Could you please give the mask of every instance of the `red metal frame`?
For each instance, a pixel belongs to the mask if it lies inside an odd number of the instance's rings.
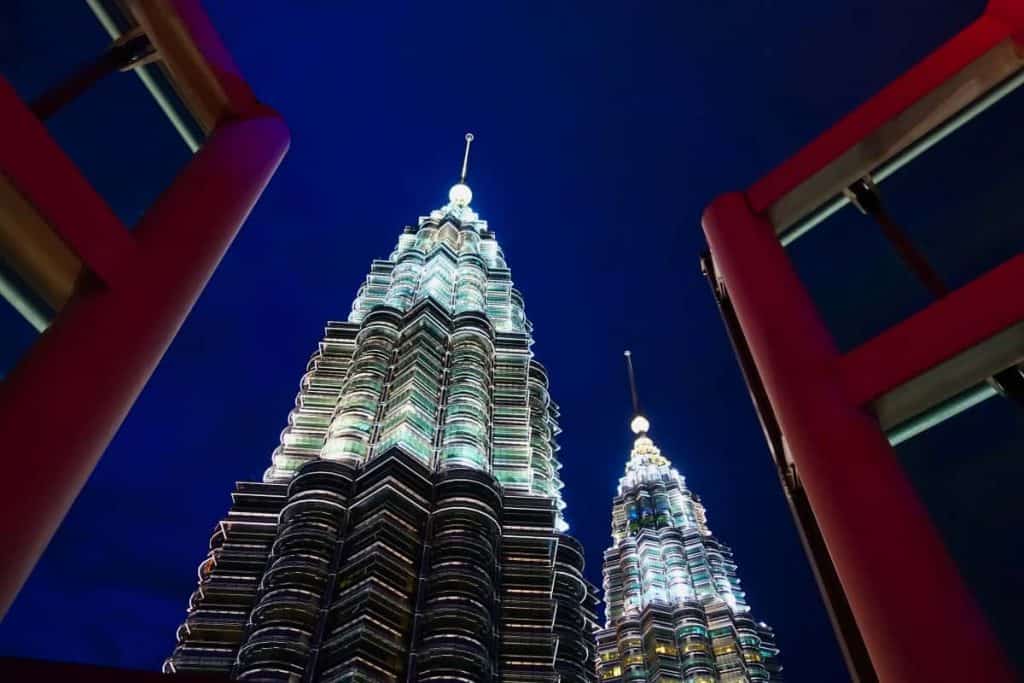
[[[3,446],[5,476],[15,483],[14,494],[0,498],[0,616],[6,611],[27,577],[287,151],[290,135],[280,116],[257,102],[195,1],[174,4],[196,47],[213,62],[212,70],[227,95],[229,109],[198,152],[143,217],[134,231],[128,232],[9,87],[0,78],[0,109],[4,114],[0,160],[4,172],[81,258],[87,271],[71,300],[0,386],[0,442]]]
[[[117,264],[131,258],[135,247],[131,235],[104,200],[98,195],[71,159],[67,157],[26,104],[19,97],[7,81],[0,77],[0,109],[4,116],[3,141],[0,157],[3,172],[75,253],[89,266],[90,270],[108,284],[112,283]]]
[[[961,288],[847,353],[842,358],[840,371],[851,398],[859,405],[867,405],[885,393],[992,337],[1024,319],[1024,297],[1013,295],[1024,290],[1024,253],[1012,258]]]
[[[1012,27],[994,16],[991,7],[985,14],[906,73],[837,123],[829,130],[751,186],[747,191],[751,207],[757,212],[764,212],[779,199],[851,148],[855,143],[865,139],[912,105],[926,96],[1013,33]],[[1004,5],[1016,4],[1008,1]]]
[[[1016,681],[1011,665],[971,595],[869,408],[872,399],[1024,319],[1021,302],[1005,293],[1024,291],[1024,257],[1018,256],[848,354],[840,354],[778,239],[779,222],[793,223],[793,195],[814,178],[840,184],[853,163],[831,176],[826,167],[845,164],[844,155],[933,93],[999,44],[1024,37],[1024,0],[993,0],[980,19],[749,189],[719,197],[705,210],[703,224],[716,270],[733,307],[783,435],[786,449],[809,501],[877,673],[882,681],[944,681],[968,678],[989,681]],[[964,666],[952,665],[933,629],[939,624],[955,629],[956,660]]]

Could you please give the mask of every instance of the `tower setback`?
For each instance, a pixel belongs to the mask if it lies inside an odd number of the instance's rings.
[[[704,506],[648,435],[650,422],[642,415],[636,393],[631,356],[626,352],[634,410],[631,428],[636,437],[612,507],[612,545],[604,553],[603,573],[606,626],[598,632],[598,675],[602,681],[626,681],[703,683],[781,681],[781,667],[772,629],[762,622],[754,622],[742,591],[731,549],[717,540],[708,528]]]
[[[345,322],[331,322],[307,366],[295,404],[262,482],[238,482],[227,517],[216,528],[173,653],[163,666],[166,672],[222,672],[240,679],[312,681],[435,681],[584,682],[593,680],[596,589],[583,578],[583,550],[566,532],[556,445],[558,409],[549,397],[547,372],[532,356],[532,327],[493,233],[470,207],[472,193],[465,180],[470,134],[461,178],[449,193],[449,203],[404,231],[388,260],[375,260]]]

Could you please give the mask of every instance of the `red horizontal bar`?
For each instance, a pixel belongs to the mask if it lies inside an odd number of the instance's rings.
[[[1024,20],[1002,6],[1017,8],[1022,0],[1002,0],[987,7],[985,14],[961,32],[798,152],[751,186],[747,192],[748,200],[755,212],[762,213],[856,145],[873,134],[912,105],[940,87],[955,75],[1001,42],[1024,29]]]
[[[1024,253],[1015,257],[844,355],[841,361],[840,371],[851,398],[859,405],[866,405],[893,389],[982,342],[1014,324],[1024,320]]]
[[[33,206],[39,214],[97,276],[105,283],[112,284],[120,264],[134,252],[135,244],[130,234],[105,201],[99,196],[74,163],[65,154],[6,80],[0,77],[0,110],[5,114],[0,132],[0,169]]]

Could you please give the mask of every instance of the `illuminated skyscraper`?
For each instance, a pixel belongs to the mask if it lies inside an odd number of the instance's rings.
[[[317,681],[492,681],[569,682],[593,680],[596,589],[584,579],[582,546],[565,533],[556,443],[558,409],[549,397],[547,373],[531,354],[532,330],[494,234],[470,207],[472,194],[464,179],[472,135],[468,135],[462,177],[449,191],[449,203],[404,231],[389,259],[374,261],[346,322],[330,322],[301,379],[297,400],[262,482],[238,483],[228,515],[216,528],[173,653],[164,666],[167,672],[220,671],[241,678]]]
[[[685,682],[690,683],[781,681],[781,668],[771,628],[751,618],[730,548],[719,542],[708,528],[704,506],[648,435],[650,425],[639,409],[630,353],[626,352],[634,410],[631,428],[636,438],[613,504],[612,521],[613,545],[604,552],[603,578],[606,615],[605,628],[598,632],[598,674],[603,681]]]

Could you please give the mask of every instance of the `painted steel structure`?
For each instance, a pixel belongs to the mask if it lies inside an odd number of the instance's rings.
[[[0,257],[58,313],[47,329],[0,385],[0,432],[7,475],[18,481],[19,495],[5,498],[0,507],[0,615],[8,608],[286,152],[291,138],[280,116],[257,101],[197,2],[179,0],[157,3],[126,2],[136,30],[148,35],[152,55],[195,112],[207,136],[200,149],[131,231],[126,228],[6,81],[0,78],[0,107],[4,121],[0,151]],[[59,415],[61,426],[55,430],[46,415]],[[65,90],[67,97],[82,90],[77,86]]]
[[[708,527],[705,509],[698,496],[690,491],[683,477],[648,436],[650,423],[637,409],[630,426],[636,437],[612,507],[612,545],[605,551],[603,568],[605,627],[597,633],[599,679],[603,681],[626,681],[703,683],[781,681],[781,665],[773,631],[766,623],[754,621],[741,586],[731,549],[716,539]]]
[[[1000,96],[1020,84],[1024,61],[1024,1],[991,0],[982,17],[747,191],[720,196],[704,213],[703,224],[711,252],[705,265],[731,331],[776,456],[782,478],[827,598],[833,599],[833,615],[851,614],[870,664],[850,663],[856,678],[890,681],[1017,680],[1003,651],[971,595],[895,457],[886,432],[940,407],[992,376],[1010,371],[1023,360],[1019,341],[1024,322],[1022,299],[1006,293],[1024,291],[1024,257],[1015,257],[850,352],[839,353],[783,248],[857,196],[857,191],[896,172]],[[921,624],[955,624],[957,662],[970,662],[969,673],[936,654],[934,635]],[[837,619],[840,638],[849,629]]]
[[[449,203],[404,231],[389,259],[374,261],[346,322],[331,322],[302,379],[295,405],[262,482],[238,483],[229,514],[216,528],[172,656],[164,664],[167,672],[229,672],[238,678],[340,681],[369,680],[585,682],[593,679],[596,589],[583,578],[583,551],[565,532],[556,442],[558,409],[549,396],[547,374],[531,353],[532,328],[493,232],[471,207],[464,165],[462,179],[449,192]]]

